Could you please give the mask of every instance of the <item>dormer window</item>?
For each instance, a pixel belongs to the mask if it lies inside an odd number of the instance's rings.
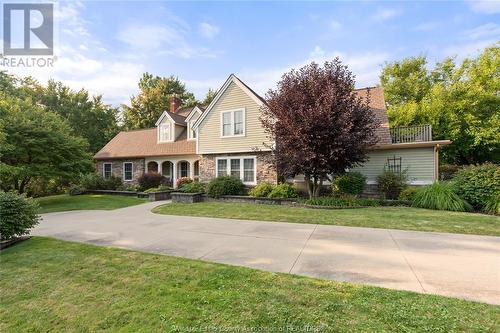
[[[160,126],[158,127],[159,133],[159,142],[165,142],[172,141],[172,127],[170,123],[168,122],[158,125]]]

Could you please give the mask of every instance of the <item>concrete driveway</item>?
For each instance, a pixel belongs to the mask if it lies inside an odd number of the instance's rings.
[[[416,232],[380,229],[269,222],[159,215],[149,212],[152,208],[165,202],[156,202],[110,211],[78,211],[44,214],[42,223],[34,230],[33,234],[80,242],[117,247],[244,266],[277,272],[282,272],[419,292],[443,295],[496,304],[500,304],[500,237]]]

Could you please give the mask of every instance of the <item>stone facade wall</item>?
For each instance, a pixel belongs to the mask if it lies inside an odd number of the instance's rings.
[[[206,182],[216,177],[216,158],[224,156],[256,156],[256,177],[257,183],[268,182],[273,184],[277,184],[277,174],[275,168],[269,163],[269,159],[270,153],[264,152],[260,152],[256,153],[244,153],[222,154],[217,154],[203,155],[199,162],[199,167],[200,181]]]
[[[133,162],[133,180],[124,182],[130,184],[137,184],[137,181],[140,176],[145,173],[145,159],[118,159],[116,160],[101,160],[97,161],[96,167],[96,171],[99,175],[103,176],[103,163],[112,163],[112,175],[119,178],[123,180],[123,162]]]

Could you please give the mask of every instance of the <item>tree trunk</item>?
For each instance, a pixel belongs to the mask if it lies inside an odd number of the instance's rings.
[[[314,192],[314,197],[318,197],[320,196],[320,192],[323,185],[323,178],[320,178],[319,183],[320,184],[317,184],[315,189]]]
[[[308,193],[309,198],[312,199],[313,197],[313,189],[311,179],[309,174],[305,174],[305,176],[304,177],[306,182]]]
[[[24,177],[23,180],[22,180],[20,185],[18,191],[20,194],[24,193],[26,185],[29,183],[30,178],[28,177]]]

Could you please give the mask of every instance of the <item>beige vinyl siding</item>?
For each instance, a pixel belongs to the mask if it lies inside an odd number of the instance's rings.
[[[266,135],[259,119],[260,113],[260,106],[238,86],[232,81],[228,87],[209,113],[199,126],[198,149],[198,153],[202,154],[219,153],[244,152],[249,152],[256,147],[263,150],[267,148],[261,143],[268,142]],[[225,111],[239,109],[245,108],[245,123],[244,136],[230,137],[221,137],[221,113]]]
[[[376,181],[376,177],[382,173],[386,164],[388,158],[398,157],[402,158],[401,164],[403,170],[407,169],[408,179],[410,183],[415,185],[433,183],[435,176],[435,156],[433,147],[427,148],[401,149],[376,150],[369,153],[369,161],[362,166],[352,169],[360,172],[366,176],[368,183],[373,183]]]

